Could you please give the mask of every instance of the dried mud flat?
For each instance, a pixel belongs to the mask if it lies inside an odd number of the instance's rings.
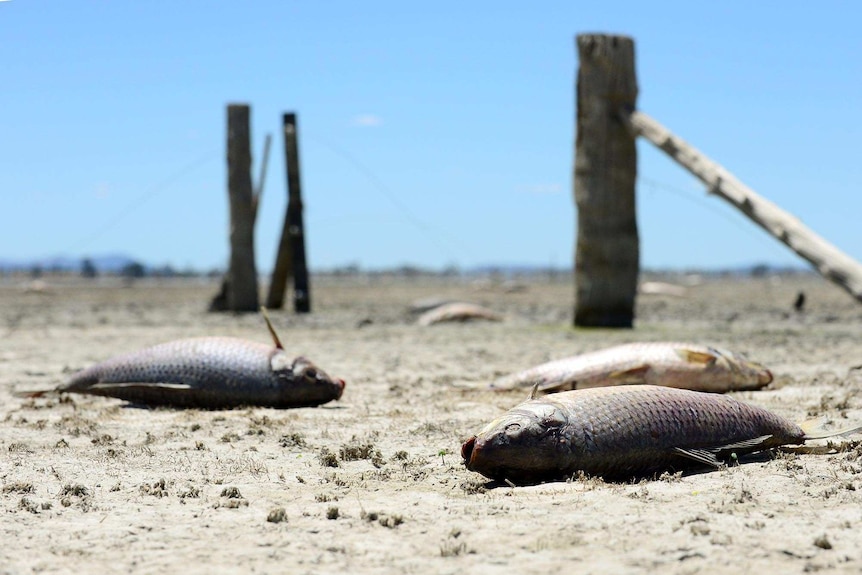
[[[181,337],[223,334],[265,341],[269,338],[259,315],[206,314],[205,306],[216,285],[182,282],[119,284],[49,283],[45,290],[27,292],[7,277],[0,286],[0,573],[65,572],[419,573],[614,572],[712,573],[862,571],[862,444],[852,438],[839,439],[821,453],[781,452],[720,471],[615,485],[591,479],[515,488],[494,486],[462,467],[459,443],[523,397],[524,393],[493,393],[480,389],[497,376],[544,361],[628,341],[693,340],[742,351],[773,368],[777,380],[766,390],[735,395],[798,421],[825,415],[840,425],[862,420],[862,308],[847,295],[817,277],[797,277],[711,280],[689,291],[690,297],[641,296],[636,330],[571,330],[572,280],[526,281],[520,288],[437,279],[314,279],[314,315],[271,314],[286,346],[348,382],[342,401],[321,407],[291,410],[253,409],[218,411],[139,409],[112,399],[81,397],[20,400],[9,392],[57,385],[68,373],[114,354]],[[413,300],[432,296],[473,301],[506,314],[505,322],[418,327],[406,311]],[[807,293],[806,311],[796,314],[791,306],[799,290]]]

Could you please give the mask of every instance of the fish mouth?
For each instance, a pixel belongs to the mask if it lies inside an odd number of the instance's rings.
[[[760,384],[765,386],[773,381],[773,375],[771,371],[765,368],[758,376],[758,380]]]
[[[337,394],[335,399],[339,401],[343,394],[344,390],[346,386],[346,382],[342,379],[338,378],[334,378],[334,382],[338,388]]]
[[[471,468],[471,460],[473,453],[476,441],[476,436],[472,436],[471,438],[464,442],[461,448],[461,453],[462,457],[465,461],[465,465],[469,471]]]

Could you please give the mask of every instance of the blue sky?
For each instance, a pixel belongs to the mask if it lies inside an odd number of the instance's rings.
[[[280,122],[283,111],[298,112],[309,262],[318,269],[354,263],[370,269],[407,263],[433,267],[502,263],[571,265],[575,232],[571,179],[574,131],[575,34],[585,32],[623,33],[635,37],[641,108],[726,167],[752,188],[789,211],[854,258],[862,259],[862,153],[862,35],[858,34],[862,6],[854,2],[660,3],[634,2],[409,2],[181,1],[116,2],[9,0],[0,3],[0,132],[0,260],[125,253],[155,265],[223,267],[228,258],[225,146],[226,103],[251,103],[256,176],[265,133],[273,133],[273,149],[256,236],[258,269],[271,270],[284,212],[286,194]],[[719,199],[707,197],[701,185],[645,141],[639,147],[638,215],[644,267],[720,267],[763,262],[794,265],[802,261]]]

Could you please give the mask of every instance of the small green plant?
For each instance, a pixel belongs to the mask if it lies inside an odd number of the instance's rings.
[[[443,448],[438,451],[438,456],[442,457],[441,458],[441,462],[445,467],[445,456],[451,454],[451,451],[447,448]]]

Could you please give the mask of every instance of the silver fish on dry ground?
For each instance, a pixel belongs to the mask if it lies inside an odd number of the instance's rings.
[[[20,397],[38,397],[48,393],[80,393],[118,398],[137,404],[190,408],[220,409],[248,406],[287,408],[319,405],[341,397],[345,386],[344,380],[331,377],[304,357],[291,358],[284,350],[269,321],[265,318],[275,345],[270,345],[229,337],[205,337],[177,340],[112,358],[76,373],[64,384],[50,390],[15,393]]]
[[[476,320],[497,321],[502,321],[503,317],[490,309],[475,304],[460,302],[452,302],[435,307],[424,313],[416,320],[419,325],[426,326],[446,322],[463,322]]]
[[[438,297],[430,297],[416,300],[410,304],[409,311],[410,314],[418,315],[429,311],[443,305],[456,302],[455,300]]]
[[[743,355],[703,345],[672,342],[653,342],[625,344],[550,362],[496,380],[490,387],[496,390],[530,388],[536,384],[540,394],[593,387],[628,384],[649,384],[711,392],[724,392],[732,390],[756,390],[768,385],[773,379],[772,373],[763,365],[749,360]]]
[[[727,396],[650,385],[636,385],[570,391],[530,400],[505,413],[463,444],[461,452],[467,468],[494,480],[525,484],[570,478],[579,472],[612,480],[645,477],[657,472],[681,470],[697,464],[718,468],[731,453],[744,454],[859,431],[861,426],[834,432],[824,432],[812,422],[799,425],[761,408],[740,402]]]
[[[687,288],[684,286],[677,285],[664,282],[650,281],[646,281],[638,284],[638,294],[643,295],[653,295],[683,298],[687,297]]]

